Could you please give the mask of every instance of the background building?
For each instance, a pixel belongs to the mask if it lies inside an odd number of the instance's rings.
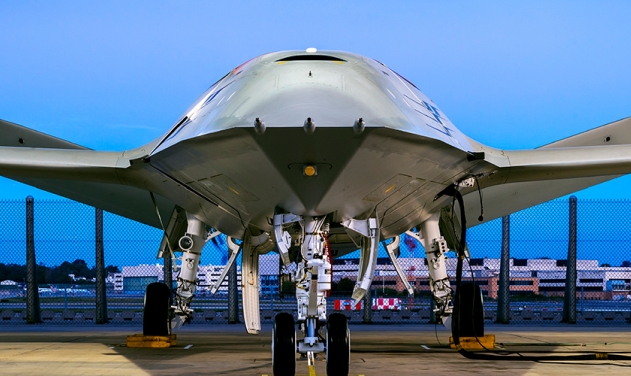
[[[565,291],[566,260],[541,259],[510,259],[510,295],[535,295],[547,297],[561,297]],[[577,260],[577,293],[582,299],[593,300],[627,300],[631,292],[631,267],[619,267],[599,266],[597,260]],[[141,264],[134,266],[122,266],[122,273],[113,273],[108,276],[108,282],[112,283],[116,292],[135,293],[143,293],[149,283],[164,281],[162,265]],[[476,281],[480,287],[484,296],[496,300],[499,286],[500,259],[492,258],[475,258],[464,262],[463,281]],[[259,266],[259,289],[262,296],[275,295],[279,293],[279,258],[276,253],[260,255]],[[372,286],[377,293],[389,291],[404,292],[406,288],[398,276],[389,258],[378,258]],[[426,258],[400,258],[399,261],[409,282],[417,292],[430,293]],[[334,259],[332,269],[333,283],[338,283],[345,278],[356,282],[359,264],[359,258]],[[199,285],[196,294],[205,294],[217,282],[224,265],[200,265],[198,272]],[[455,281],[456,258],[446,259],[448,274]],[[228,283],[227,278],[218,290],[218,294],[227,294]],[[238,290],[241,290],[241,267],[237,265]],[[177,280],[177,272],[173,272],[173,281]]]

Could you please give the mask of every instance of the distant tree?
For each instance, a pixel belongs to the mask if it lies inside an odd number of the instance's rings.
[[[627,260],[626,260],[622,262],[621,266],[624,267],[631,267],[631,261]]]
[[[26,266],[24,265],[10,264],[6,264],[0,263],[0,281],[9,280],[17,282],[25,282],[26,278]]]
[[[47,282],[52,283],[58,283],[69,284],[73,282],[69,275],[73,273],[72,266],[69,262],[66,261],[61,264],[50,269],[48,274],[48,278]]]
[[[40,264],[36,266],[36,280],[38,284],[41,284],[46,283],[49,268],[47,267],[42,263],[40,263]]]
[[[41,263],[36,266],[37,284],[53,284],[92,283],[92,279],[96,277],[96,267],[89,268],[84,260],[78,259],[71,263],[66,261],[57,266],[49,267]],[[8,264],[0,263],[0,281],[11,280],[17,282],[26,282],[26,265]],[[106,272],[121,273],[118,266],[110,265],[105,268]],[[73,281],[68,274],[74,274],[76,278],[85,278],[86,280]]]
[[[76,259],[76,260],[72,262],[73,275],[74,274],[75,274],[75,278],[79,277],[83,277],[87,279],[91,279],[91,278],[95,277],[95,270],[94,268],[90,269],[85,261],[81,259]]]
[[[355,284],[351,279],[345,277],[345,278],[340,279],[340,280],[336,285],[337,291],[343,292],[347,291],[345,292],[353,291]]]
[[[601,267],[611,267],[611,265],[607,263],[604,263],[599,266]]]
[[[120,270],[118,266],[110,265],[109,265],[105,267],[105,271],[108,273],[120,273]]]
[[[81,259],[77,259],[71,263],[67,261],[65,261],[58,266],[56,266],[50,269],[47,274],[48,275],[47,282],[50,283],[62,283],[66,284],[75,283],[89,283],[96,275],[96,271],[95,267],[90,269],[85,261]],[[77,278],[85,278],[87,281],[73,281],[69,276],[69,274],[73,274]]]

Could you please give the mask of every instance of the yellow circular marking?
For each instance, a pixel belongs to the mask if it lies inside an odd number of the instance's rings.
[[[304,167],[304,174],[309,177],[314,176],[316,172],[316,170],[314,166],[309,166],[311,165]]]

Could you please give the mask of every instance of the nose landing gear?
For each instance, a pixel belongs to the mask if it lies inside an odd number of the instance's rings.
[[[274,234],[281,258],[287,270],[291,270],[291,280],[296,283],[297,311],[297,321],[304,335],[304,339],[296,340],[293,317],[285,313],[278,314],[275,319],[273,334],[272,353],[274,375],[295,375],[295,359],[296,351],[306,357],[309,367],[313,367],[316,354],[326,353],[327,375],[348,375],[350,356],[350,334],[346,317],[340,314],[330,314],[327,322],[326,305],[326,296],[331,287],[331,266],[327,252],[326,237],[328,230],[325,218],[303,217],[291,214],[279,214],[274,217]],[[319,333],[326,323],[326,340]],[[295,258],[290,260],[290,247],[294,252]],[[298,229],[291,234],[287,230],[293,228]]]

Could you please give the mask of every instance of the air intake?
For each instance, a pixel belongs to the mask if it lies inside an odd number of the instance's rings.
[[[332,61],[345,62],[347,61],[333,56],[325,55],[316,55],[310,54],[308,55],[296,55],[283,58],[276,61],[276,62],[299,61]]]

